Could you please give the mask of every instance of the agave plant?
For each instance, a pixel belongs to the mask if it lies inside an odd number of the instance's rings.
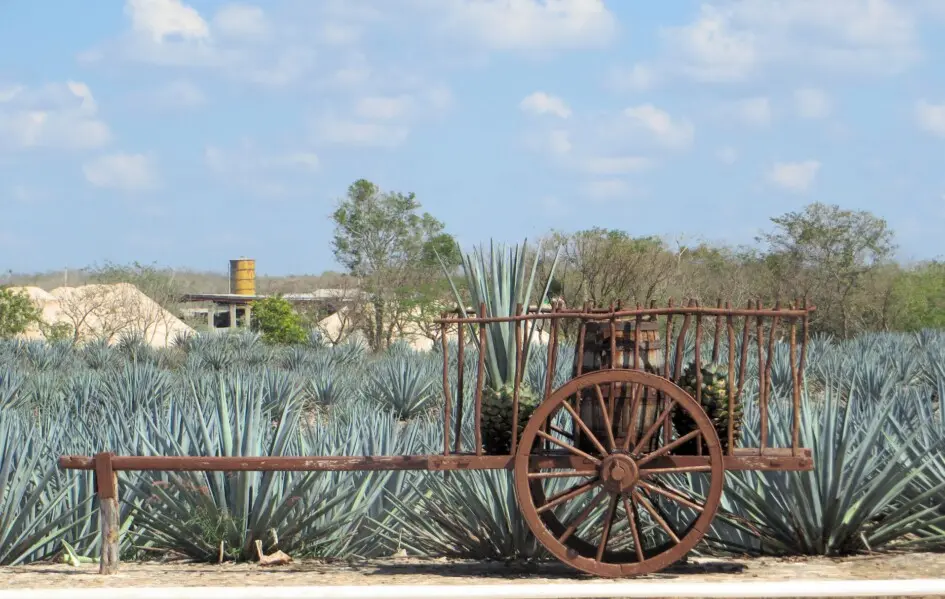
[[[90,341],[83,346],[80,351],[81,358],[89,368],[96,370],[101,370],[109,368],[119,362],[120,357],[108,344],[107,340],[103,339],[99,339]]]
[[[429,365],[421,358],[404,353],[383,359],[378,362],[369,376],[369,382],[361,391],[366,400],[376,402],[396,415],[400,420],[407,420],[429,411],[436,406],[440,397],[439,383]]]
[[[536,274],[543,254],[539,246],[530,271],[526,270],[527,247],[527,242],[509,249],[491,242],[489,254],[481,247],[464,256],[463,269],[473,306],[485,305],[486,317],[510,319],[484,325],[486,329],[485,347],[480,347],[477,331],[471,331],[470,336],[479,351],[486,353],[485,378],[482,399],[482,418],[483,442],[487,452],[500,454],[509,452],[512,433],[512,408],[517,372],[527,373],[537,321],[527,322],[521,343],[521,365],[518,361],[516,336],[521,327],[514,319],[519,305],[529,308],[532,302]],[[523,379],[518,391],[519,410],[518,421],[521,430],[538,404],[538,396]],[[466,304],[442,259],[442,266],[463,316],[467,318]],[[538,306],[544,305],[560,253],[560,249],[553,259],[543,290],[537,300]]]
[[[13,410],[26,404],[25,397],[19,393],[24,384],[25,379],[22,375],[11,369],[4,370],[0,369],[0,412]]]
[[[324,354],[315,359],[309,374],[309,382],[307,388],[309,398],[318,406],[327,407],[343,403],[353,396],[352,379],[348,374],[344,361],[340,361],[332,354]]]
[[[358,516],[357,510],[338,511],[330,521],[324,517],[353,494],[363,493],[364,489],[352,488],[352,484],[319,485],[320,473],[290,472],[194,472],[177,474],[165,473],[141,474],[134,486],[136,499],[143,505],[138,515],[142,528],[142,536],[155,547],[178,552],[200,560],[217,560],[221,553],[233,559],[250,559],[254,554],[254,541],[260,540],[269,552],[277,548],[290,553],[310,550],[312,544],[336,534]],[[282,456],[298,452],[300,393],[292,385],[277,386],[292,395],[278,399],[266,398],[266,390],[257,380],[237,372],[227,380],[220,376],[214,382],[204,385],[194,384],[186,409],[168,412],[171,422],[150,421],[152,429],[143,439],[152,453],[163,455]],[[283,405],[281,411],[266,412],[264,405]],[[168,426],[177,432],[176,437],[166,434]]]
[[[923,466],[911,449],[913,438],[901,434],[890,413],[901,398],[896,392],[878,398],[867,396],[855,381],[849,384],[853,391],[844,403],[839,400],[835,385],[827,383],[824,403],[815,405],[804,401],[801,419],[801,445],[812,448],[816,470],[809,472],[735,472],[726,477],[736,491],[730,494],[736,509],[755,523],[761,532],[763,551],[775,553],[834,555],[852,551],[880,548],[915,532],[917,524],[914,514],[922,499],[903,500],[904,494]],[[781,408],[787,404],[775,402],[769,408],[771,440],[777,446],[790,446],[790,410]],[[864,418],[857,405],[861,401],[878,402],[878,409]],[[943,486],[926,492],[942,492]],[[758,427],[748,426],[749,434]]]
[[[72,510],[63,508],[79,508],[81,503],[67,507],[66,502],[73,484],[65,478],[52,457],[60,434],[53,427],[43,430],[11,413],[0,411],[0,564],[14,565],[51,557],[58,549],[57,540],[75,528],[78,523]]]

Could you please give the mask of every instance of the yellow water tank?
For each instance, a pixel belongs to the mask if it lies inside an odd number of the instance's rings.
[[[253,296],[256,294],[255,281],[255,260],[242,258],[230,261],[230,290],[231,294]]]

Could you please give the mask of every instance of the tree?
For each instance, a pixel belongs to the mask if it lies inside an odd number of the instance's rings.
[[[674,277],[672,292],[677,299],[697,299],[703,306],[712,305],[719,299],[730,302],[734,306],[745,306],[749,299],[754,299],[763,289],[764,282],[759,280],[758,273],[762,268],[758,252],[748,248],[723,246],[700,243],[683,249],[680,253],[680,262],[678,276]]]
[[[890,290],[891,302],[896,308],[890,319],[890,328],[897,330],[914,331],[928,328],[933,329],[945,329],[945,262],[930,262],[901,273],[894,280]]]
[[[552,297],[563,296],[566,303],[573,306],[578,306],[587,300],[599,306],[620,301],[633,305],[639,303],[644,306],[661,294],[677,269],[678,259],[658,237],[633,237],[621,230],[595,227],[570,234],[551,232],[549,246],[562,249],[561,257],[562,261],[559,278],[555,280],[557,293],[553,293]]]
[[[370,297],[370,315],[364,322],[372,347],[377,351],[389,344],[393,334],[414,316],[419,305],[429,306],[431,287],[417,284],[435,277],[435,254],[445,251],[450,256],[459,253],[452,237],[445,233],[443,224],[426,212],[419,213],[421,206],[414,193],[383,192],[373,183],[361,178],[349,187],[347,197],[340,202],[332,216],[335,226],[332,248],[336,258],[351,274],[359,279],[359,284]]]
[[[891,232],[885,220],[865,211],[845,210],[836,205],[813,203],[800,212],[791,212],[771,219],[776,226],[775,232],[763,234],[758,240],[768,243],[766,262],[779,284],[775,292],[783,299],[804,296],[813,299],[817,309],[813,320],[817,328],[837,333],[844,337],[865,326],[866,322],[858,321],[855,309],[858,297],[870,275],[887,262],[895,247]]]
[[[23,291],[17,291],[6,288],[0,288],[0,338],[10,338],[23,333],[33,324],[41,323],[41,314],[27,293]]]
[[[304,343],[309,337],[303,325],[302,317],[294,310],[292,304],[282,296],[271,296],[266,298],[252,302],[253,328],[261,333],[264,341],[273,344],[295,344]]]

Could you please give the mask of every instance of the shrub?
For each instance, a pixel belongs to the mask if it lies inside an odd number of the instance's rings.
[[[40,312],[26,293],[21,291],[15,291],[0,287],[0,338],[11,338],[26,331],[30,324],[40,321]]]
[[[288,300],[278,296],[256,301],[252,303],[254,329],[259,331],[266,343],[277,344],[301,344],[307,342],[308,335],[300,315],[296,313]]]

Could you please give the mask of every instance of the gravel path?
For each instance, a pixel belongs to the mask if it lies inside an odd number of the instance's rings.
[[[98,576],[97,565],[84,565],[78,568],[60,564],[37,564],[19,567],[0,567],[0,589],[89,587],[248,586],[359,585],[454,585],[487,584],[605,582],[579,573],[557,562],[527,565],[444,560],[424,560],[404,558],[356,563],[329,563],[305,560],[283,566],[263,568],[253,563],[215,565],[172,562],[123,563],[119,574],[110,577]],[[725,581],[848,579],[905,579],[945,577],[945,554],[883,554],[832,559],[818,558],[704,560],[699,558],[642,579],[649,580],[676,580],[688,582]]]

